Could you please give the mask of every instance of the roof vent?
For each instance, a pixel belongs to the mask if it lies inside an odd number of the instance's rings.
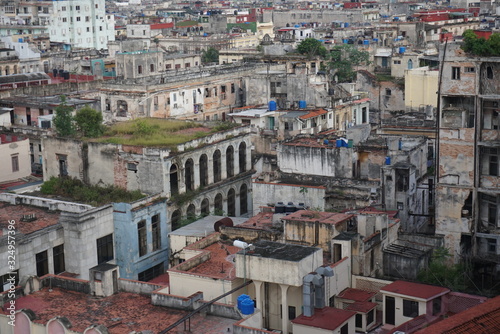
[[[21,219],[21,221],[26,222],[31,222],[37,220],[36,214],[30,214],[26,215],[23,215]]]

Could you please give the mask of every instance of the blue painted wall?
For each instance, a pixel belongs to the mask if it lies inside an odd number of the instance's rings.
[[[168,233],[172,230],[167,221],[167,210],[165,200],[161,200],[132,210],[132,205],[127,203],[114,203],[114,229],[115,255],[116,263],[119,267],[121,278],[137,280],[138,274],[163,262],[165,270],[168,269]],[[157,214],[160,214],[160,223],[161,247],[153,253],[151,217]],[[139,258],[139,245],[137,224],[142,220],[146,220],[147,242],[147,253]]]

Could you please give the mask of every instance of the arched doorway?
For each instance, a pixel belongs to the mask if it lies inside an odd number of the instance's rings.
[[[215,197],[214,204],[214,214],[217,215],[222,215],[224,214],[223,209],[223,199],[222,194],[218,193]]]
[[[171,222],[172,230],[175,230],[182,226],[180,226],[181,217],[181,213],[180,210],[175,210],[172,214],[171,218]]]
[[[190,204],[187,208],[186,212],[186,216],[188,220],[194,220],[196,219],[195,206],[194,204]]]
[[[230,145],[227,149],[226,152],[226,165],[227,177],[231,177],[234,176],[234,150],[233,146]]]
[[[248,213],[248,197],[247,192],[248,194],[248,188],[246,184],[243,184],[240,188],[240,215],[242,215]]]
[[[206,197],[201,203],[201,214],[202,216],[206,216],[210,214],[209,201]]]
[[[214,183],[221,181],[221,154],[220,150],[216,150],[213,155],[213,167]]]
[[[247,143],[243,142],[241,143],[240,143],[238,151],[239,165],[239,173],[242,173],[246,171],[246,144]]]
[[[173,164],[170,168],[170,191],[171,195],[178,194],[179,190],[178,185],[179,180],[178,179],[178,169],[176,164]]]
[[[185,164],[185,183],[186,191],[193,190],[194,190],[194,164],[192,159],[188,159]]]
[[[200,182],[200,186],[207,186],[208,184],[208,158],[206,154],[202,154],[199,160],[199,166]]]
[[[228,216],[233,216],[233,218],[236,214],[235,197],[235,191],[232,187],[228,192],[227,203],[228,201]]]

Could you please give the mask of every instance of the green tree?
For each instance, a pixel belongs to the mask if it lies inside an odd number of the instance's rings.
[[[500,56],[500,33],[493,33],[487,41],[485,38],[480,38],[475,34],[473,30],[466,30],[463,35],[463,42],[462,49],[466,52],[479,56]]]
[[[302,42],[301,41],[297,47],[297,51],[301,54],[305,54],[310,59],[314,57],[315,56],[320,56],[325,59],[328,55],[328,53],[326,49],[321,42],[313,38],[306,38]]]
[[[219,57],[219,51],[216,49],[212,47],[210,47],[206,50],[203,50],[201,59],[203,63],[218,63]]]
[[[84,137],[91,137],[89,138],[97,137],[103,134],[104,130],[102,123],[103,119],[102,114],[98,111],[88,106],[86,106],[81,109],[77,111],[74,119],[78,130],[81,132]]]
[[[329,65],[335,72],[336,77],[338,82],[351,82],[355,80],[356,76],[355,66],[366,65],[370,64],[369,58],[369,54],[367,51],[359,50],[355,47],[351,45],[347,45],[343,45],[335,46],[331,51],[331,61]]]
[[[75,131],[73,112],[74,108],[66,104],[66,97],[63,95],[61,95],[60,98],[61,103],[55,109],[56,113],[53,119],[53,124],[55,128],[56,133],[60,136],[67,137],[65,136],[70,136],[74,135]]]

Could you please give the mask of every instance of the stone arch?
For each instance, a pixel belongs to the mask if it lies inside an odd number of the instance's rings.
[[[191,220],[196,218],[196,209],[194,204],[192,203],[187,207],[186,212],[186,218]]]
[[[181,212],[178,208],[177,210],[176,210],[172,213],[171,220],[170,219],[171,223],[172,230],[178,229],[180,226],[180,222],[182,217]]]
[[[236,194],[234,188],[230,188],[228,192],[227,198],[228,214],[226,215],[231,216],[236,216]]]
[[[247,214],[248,212],[248,186],[244,183],[243,183],[240,188],[239,194],[240,206],[240,215]]]
[[[226,167],[227,177],[231,177],[234,176],[234,149],[232,145],[229,145],[226,150]]]
[[[189,158],[185,163],[184,178],[186,191],[190,191],[194,190],[195,186],[194,185],[194,164],[193,159]]]
[[[178,194],[179,190],[179,176],[177,164],[172,164],[170,168],[169,177],[170,187],[170,191],[171,195]]]
[[[221,152],[218,148],[213,154],[213,171],[214,183],[221,181],[221,167],[222,169],[221,163],[222,159],[221,158]]]
[[[246,150],[247,146],[245,142],[241,142],[238,149],[239,169],[239,173],[242,173],[246,171],[246,167],[247,157]]]
[[[67,327],[71,327],[71,325],[67,319],[63,317],[59,317],[49,320],[46,327],[47,334],[64,334],[66,333],[66,329]]]
[[[201,203],[200,209],[202,217],[203,216],[208,216],[210,213],[209,201],[208,198],[204,198]]]
[[[208,184],[208,158],[206,154],[202,154],[199,159],[199,170],[200,182],[200,186],[207,186]]]
[[[30,310],[20,310],[22,311],[18,311],[15,315],[15,319],[14,334],[31,334],[31,323],[35,318],[35,314]]]
[[[216,215],[222,215],[223,209],[223,197],[221,193],[217,193],[214,199],[214,210]]]

